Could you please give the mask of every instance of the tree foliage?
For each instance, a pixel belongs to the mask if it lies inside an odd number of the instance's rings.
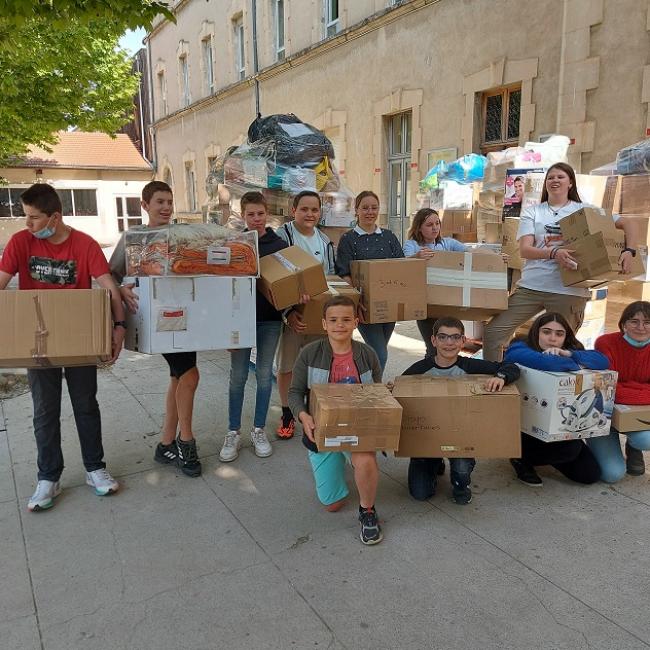
[[[117,47],[118,39],[125,30],[125,25],[117,20],[76,19],[70,16],[62,23],[47,18],[44,9],[42,14],[16,23],[14,18],[0,18],[0,123],[4,126],[0,141],[0,166],[25,153],[29,145],[49,146],[56,141],[56,132],[75,125],[81,129],[113,133],[127,121],[133,107],[133,96],[137,90],[138,78],[131,73],[131,62],[127,53]],[[96,6],[111,3],[56,0],[57,15],[62,21],[66,16],[65,9],[80,5]],[[30,3],[11,0],[11,4],[41,8],[54,3],[44,2]],[[127,5],[143,3],[121,3]]]

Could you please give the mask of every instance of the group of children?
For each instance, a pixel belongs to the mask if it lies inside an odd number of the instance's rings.
[[[329,512],[341,509],[350,493],[345,478],[346,464],[351,464],[359,499],[360,540],[368,546],[382,541],[382,532],[375,506],[379,472],[375,452],[319,452],[314,441],[314,421],[307,405],[311,385],[323,383],[381,383],[393,324],[364,324],[363,313],[350,298],[339,295],[327,300],[323,310],[323,336],[307,336],[298,305],[280,312],[257,291],[256,354],[255,370],[257,382],[253,426],[249,434],[255,455],[268,458],[273,450],[265,430],[277,350],[277,382],[283,412],[276,436],[283,440],[294,436],[296,421],[300,421],[319,500]],[[484,388],[492,393],[519,379],[519,365],[551,370],[600,369],[610,367],[620,372],[616,398],[622,404],[650,404],[650,302],[629,304],[619,323],[620,332],[600,337],[596,351],[585,351],[562,313],[548,312],[535,320],[526,339],[510,344],[503,362],[460,356],[466,338],[462,322],[449,316],[419,327],[428,348],[425,358],[406,369],[403,374],[451,377],[468,373],[491,375]],[[126,325],[124,308],[136,312],[139,303],[132,284],[122,284],[126,274],[124,237],[118,243],[108,264],[96,241],[63,223],[61,203],[53,187],[37,183],[22,194],[27,228],[11,238],[0,261],[0,290],[18,273],[20,289],[90,288],[92,279],[111,292],[114,361],[121,351]],[[435,211],[420,211],[414,219],[410,239],[403,248],[392,233],[376,226],[380,202],[374,192],[362,192],[355,201],[358,225],[342,237],[336,257],[331,241],[317,228],[320,217],[320,196],[307,190],[293,198],[293,220],[274,231],[267,226],[267,206],[262,194],[250,191],[241,198],[241,213],[248,230],[257,231],[260,256],[270,255],[290,245],[299,246],[321,261],[325,272],[350,280],[350,261],[357,259],[381,259],[414,255],[424,257],[437,248],[451,250],[455,245],[440,236],[440,219]],[[625,471],[638,475],[645,472],[642,450],[650,448],[650,430],[627,435],[625,459],[616,432],[602,438],[545,443],[522,434],[522,458],[510,460],[519,479],[531,486],[543,484],[534,467],[550,464],[572,480],[584,483],[619,480]],[[157,462],[178,467],[186,476],[197,477],[202,473],[192,423],[194,397],[199,381],[195,352],[164,354],[170,373],[162,434],[153,456]],[[38,452],[38,485],[27,506],[32,511],[49,509],[59,492],[63,463],[60,427],[62,368],[28,370],[34,406],[34,427]],[[117,492],[118,484],[107,471],[103,459],[95,366],[65,369],[88,483],[100,496]],[[241,417],[252,349],[231,350],[228,427],[219,456],[222,463],[236,460],[241,446]],[[429,499],[434,495],[438,476],[444,472],[443,458],[411,458],[408,469],[408,490],[415,499]],[[168,225],[173,215],[173,193],[167,184],[152,180],[142,191],[142,208],[149,214],[148,228]],[[453,500],[461,505],[470,503],[474,458],[454,458],[449,461]],[[352,339],[357,328],[366,343]]]

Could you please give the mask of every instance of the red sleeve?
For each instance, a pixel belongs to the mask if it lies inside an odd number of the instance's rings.
[[[105,256],[100,246],[95,240],[91,238],[88,248],[88,267],[90,274],[94,279],[106,274],[110,274],[110,268]]]
[[[637,382],[619,382],[616,387],[616,393],[615,402],[620,404],[635,405],[645,405],[650,404],[650,384],[645,384]]]
[[[19,253],[15,236],[12,236],[6,246],[0,258],[0,270],[13,276],[17,274],[19,270],[19,261],[18,263]]]

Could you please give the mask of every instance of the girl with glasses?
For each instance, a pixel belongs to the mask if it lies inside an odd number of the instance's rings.
[[[615,402],[619,404],[632,405],[650,405],[650,302],[638,301],[630,304],[624,309],[619,320],[619,332],[605,334],[597,339],[595,347],[609,359],[610,367],[618,372]],[[610,484],[622,479],[626,472],[634,477],[645,474],[644,450],[650,450],[650,430],[627,432],[625,436],[625,459],[621,449],[619,433],[613,428],[608,436],[596,438],[587,441],[601,468],[601,478]]]
[[[585,350],[583,345],[577,339],[566,318],[558,313],[544,313],[533,322],[526,340],[518,340],[512,343],[506,352],[504,361],[518,364],[533,369],[554,372],[576,371],[581,369],[604,370],[608,368],[609,364],[607,357],[600,352],[593,350]],[[530,486],[542,487],[542,480],[535,471],[536,466],[551,465],[571,480],[579,483],[590,484],[599,480],[601,474],[599,464],[588,446],[580,439],[576,439],[545,442],[522,432],[522,458],[510,460],[519,480]]]

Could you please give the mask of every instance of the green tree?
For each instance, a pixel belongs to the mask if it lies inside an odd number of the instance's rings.
[[[74,125],[80,129],[113,133],[129,120],[133,107],[133,96],[137,90],[138,78],[131,73],[131,62],[127,53],[117,47],[119,38],[128,28],[149,27],[156,16],[161,13],[174,20],[165,2],[143,2],[100,0],[0,0],[0,122],[2,129],[0,140],[0,168],[25,153],[30,145],[48,147],[56,142],[56,132]]]

